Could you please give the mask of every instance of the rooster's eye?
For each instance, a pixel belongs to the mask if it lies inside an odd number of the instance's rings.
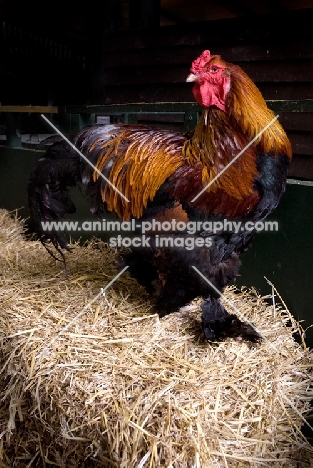
[[[216,73],[218,71],[218,67],[212,66],[214,67],[211,67],[210,71],[213,73]]]

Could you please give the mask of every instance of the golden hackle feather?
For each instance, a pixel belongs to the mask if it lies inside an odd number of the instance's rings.
[[[254,146],[249,147],[244,153],[235,163],[230,165],[225,172],[221,172],[230,163],[249,142],[248,138],[240,134],[234,127],[230,125],[229,118],[224,112],[215,108],[211,108],[204,111],[190,139],[186,141],[183,150],[186,159],[190,165],[201,164],[202,170],[202,183],[204,187],[210,183],[218,176],[215,182],[208,187],[208,192],[215,192],[219,189],[223,190],[229,195],[237,199],[241,199],[250,195],[253,193],[253,183],[256,176],[258,174],[256,164],[256,151]]]
[[[125,221],[129,220],[132,216],[137,218],[141,217],[144,209],[147,205],[149,200],[153,199],[157,191],[167,178],[175,172],[184,162],[182,152],[183,136],[179,134],[166,132],[143,129],[142,131],[125,128],[116,136],[102,144],[103,151],[96,164],[97,169],[102,172],[108,162],[112,159],[113,163],[110,173],[110,181],[129,201],[124,200],[113,187],[108,184],[103,184],[101,191],[102,200],[106,203],[109,211],[113,211]],[[99,178],[99,174],[94,170],[93,177],[94,182]]]
[[[231,88],[226,101],[226,110],[232,121],[238,122],[242,129],[242,132],[251,140],[264,129],[275,116],[272,110],[268,108],[262,94],[252,81],[239,66],[228,64],[231,76]],[[278,154],[286,154],[291,160],[292,154],[292,150],[291,145],[284,130],[277,119],[265,130],[255,143],[255,145],[259,145],[260,152],[265,153],[270,153],[274,156]]]

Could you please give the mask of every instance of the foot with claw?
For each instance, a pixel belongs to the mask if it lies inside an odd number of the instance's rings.
[[[228,337],[238,338],[239,337],[248,341],[255,342],[260,341],[261,337],[254,327],[250,324],[241,321],[236,315],[228,313],[218,298],[208,297],[201,306],[202,314],[202,326],[204,334],[207,340],[212,342],[221,340]]]

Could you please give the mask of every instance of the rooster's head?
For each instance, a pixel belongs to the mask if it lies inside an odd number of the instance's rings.
[[[191,71],[187,78],[186,82],[195,82],[193,89],[193,93],[196,100],[202,105],[206,107],[215,106],[224,111],[225,111],[225,106],[226,97],[230,89],[230,69],[228,64],[222,60],[220,56],[216,55],[211,55],[209,50],[205,50],[197,59],[193,61],[190,71]]]

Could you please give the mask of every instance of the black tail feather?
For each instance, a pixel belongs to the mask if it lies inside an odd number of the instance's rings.
[[[61,235],[59,231],[48,226],[44,229],[43,222],[48,222],[57,221],[67,214],[75,213],[76,208],[68,193],[68,187],[74,187],[80,180],[80,162],[79,155],[64,140],[55,142],[36,163],[31,173],[28,188],[28,194],[30,214],[33,225],[31,226],[49,253],[56,259],[65,263],[65,259],[62,249],[71,251],[65,238]],[[56,256],[48,246],[49,242],[60,255],[61,259]]]

